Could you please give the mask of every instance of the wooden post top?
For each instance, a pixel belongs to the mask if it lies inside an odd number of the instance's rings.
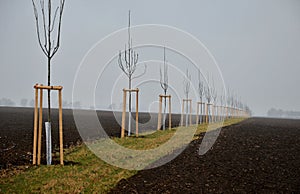
[[[197,104],[205,104],[205,102],[197,102]]]
[[[183,101],[192,101],[192,99],[183,99]]]
[[[133,89],[129,89],[123,88],[123,91],[126,92],[139,92],[139,88]]]
[[[159,97],[171,98],[171,95],[166,95],[160,94]]]
[[[61,90],[64,88],[61,86],[44,86],[41,84],[35,84],[34,87],[36,89],[44,89],[57,90]]]

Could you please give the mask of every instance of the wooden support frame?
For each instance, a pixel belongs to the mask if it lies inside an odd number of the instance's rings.
[[[211,115],[212,113],[211,118],[212,116],[212,122],[215,122],[215,105],[213,104],[211,104],[212,108]]]
[[[224,121],[224,106],[220,105],[219,108],[220,106],[219,120],[220,121]]]
[[[213,104],[211,103],[207,103],[206,106],[206,123],[209,123],[209,118],[210,114],[209,116],[209,111],[208,111],[211,107],[212,106],[213,108]],[[214,111],[212,110],[211,109],[210,113],[213,114],[212,112]],[[211,118],[211,121],[213,121],[213,115]]]
[[[123,92],[123,104],[122,119],[121,136],[121,138],[125,137],[125,125],[126,121],[125,123],[126,115],[126,100],[127,92],[135,92],[136,94],[136,137],[138,137],[138,96],[139,90],[138,88],[134,89],[125,89],[124,87]]]
[[[63,134],[62,113],[62,91],[63,87],[61,86],[45,86],[37,84],[35,86],[34,84],[35,93],[35,97],[34,118],[34,125],[33,146],[33,165],[40,165],[41,161],[41,154],[42,134],[42,126],[43,118],[42,120],[43,112],[43,90],[58,90],[59,112],[59,130],[60,150],[60,164],[64,166],[63,158],[64,160],[63,151]],[[40,105],[38,109],[38,104]],[[39,96],[39,92],[40,90],[40,94]]]
[[[203,113],[203,107],[205,110],[205,103],[203,102],[197,102],[197,106],[196,113],[197,114],[196,117],[196,125],[198,125],[199,121],[199,104],[201,108],[201,112],[200,115],[201,113],[201,117],[202,119],[203,117],[202,118],[203,114],[202,116]],[[202,122],[204,121],[201,119]],[[204,104],[204,108],[203,106]]]
[[[207,125],[208,121],[208,105],[206,102],[205,107],[205,122]]]
[[[234,118],[234,107],[230,107],[230,114],[231,118]]]
[[[216,105],[215,108],[216,108],[215,112],[216,116],[215,115],[216,119],[215,117],[215,122],[219,122],[221,120],[220,117],[220,112],[221,106]]]
[[[218,106],[218,112],[217,110],[218,117],[217,121],[218,120],[219,123],[222,119],[222,114],[221,116],[222,112],[222,106]]]
[[[189,114],[189,122],[191,126],[192,124],[192,99],[183,99],[182,107],[181,122],[181,126],[183,126],[183,118],[184,112],[185,104],[186,102],[187,106],[189,105],[190,109]]]
[[[224,113],[225,109],[224,111],[224,106],[221,105],[220,108],[220,121],[224,121]]]
[[[218,122],[219,116],[219,107],[218,109],[219,106],[218,105],[214,105],[214,122]]]
[[[229,117],[229,110],[228,106],[225,106],[226,116],[225,114],[227,120]]]
[[[164,98],[169,100],[169,112],[168,110],[169,114],[169,129],[171,129],[171,113],[172,115],[171,110],[171,95],[159,95],[159,108],[158,117],[158,121],[157,130],[160,130],[161,126],[161,121],[162,117],[161,119],[162,113],[162,99]]]

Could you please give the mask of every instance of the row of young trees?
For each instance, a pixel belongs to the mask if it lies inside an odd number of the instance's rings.
[[[207,78],[207,83],[204,82],[199,69],[198,72],[198,87],[199,101],[207,106],[201,106],[200,113],[199,115],[203,115],[203,108],[205,107],[208,109],[209,121],[212,121],[212,119],[216,119],[218,117],[212,118],[212,115],[222,114],[226,111],[227,116],[238,116],[239,112],[242,112],[246,114],[250,114],[250,110],[247,105],[241,102],[240,98],[239,98],[230,91],[228,90],[226,97],[225,92],[219,94],[215,88],[213,78],[211,81],[208,75]],[[134,77],[134,74],[137,68],[138,60],[138,54],[134,51],[132,42],[132,38],[130,32],[130,10],[129,12],[128,37],[128,44],[123,52],[121,50],[119,53],[118,63],[120,68],[128,78],[128,89],[131,90],[132,88],[132,80],[136,78],[140,77],[146,73],[146,65],[144,65],[144,72]],[[166,59],[166,50],[164,46],[164,51],[163,64],[160,68],[160,84],[164,95],[166,96],[169,85],[168,84],[168,65]],[[189,99],[189,96],[191,84],[191,75],[189,72],[188,67],[186,70],[186,74],[183,81],[184,87],[184,91],[185,99]],[[130,136],[131,126],[131,114],[132,108],[131,95],[131,91],[129,91],[129,97],[128,102],[129,106],[128,131]],[[166,108],[167,104],[166,102],[167,98],[164,98],[163,121],[163,129],[165,129],[166,112]],[[188,111],[190,107],[186,106],[186,125],[188,125]],[[218,107],[223,107],[221,111],[216,109]],[[212,108],[207,108],[210,104]],[[200,122],[202,122],[202,116],[201,117]]]
[[[203,121],[203,115],[208,115],[208,121],[211,122],[217,121],[224,118],[229,117],[235,117],[242,116],[251,115],[251,110],[246,104],[241,101],[241,98],[234,94],[234,92],[229,89],[227,91],[223,90],[219,93],[214,83],[212,76],[207,75],[206,78],[201,74],[200,70],[198,70],[198,79],[197,90],[199,98],[198,102],[200,105],[200,118],[199,122],[202,123]],[[189,98],[189,93],[191,80],[191,76],[187,68],[186,73],[183,81],[184,85],[184,90],[186,100]],[[188,125],[187,118],[188,110],[188,106],[186,106],[186,125]]]
[[[65,2],[65,0],[59,0],[55,7],[51,0],[32,0],[34,11],[38,41],[40,47],[47,58],[48,74],[47,85],[51,86],[51,61],[58,50],[60,46],[60,39],[62,18]],[[120,68],[128,78],[128,82],[129,96],[128,100],[129,114],[128,130],[131,131],[131,122],[132,100],[132,95],[130,90],[132,89],[132,81],[136,78],[140,77],[146,73],[146,65],[144,65],[144,71],[139,75],[134,75],[135,71],[136,71],[139,57],[138,53],[133,49],[132,38],[130,32],[131,22],[129,10],[128,35],[128,42],[124,50],[119,52],[118,64]],[[249,108],[232,95],[226,95],[229,96],[226,100],[224,94],[217,94],[217,92],[213,85],[209,83],[209,79],[206,87],[201,78],[201,74],[199,70],[198,75],[199,82],[198,85],[199,101],[203,103],[205,98],[207,104],[215,103],[215,105],[219,103],[222,106],[229,106],[238,109],[242,109]],[[164,49],[164,63],[160,70],[160,82],[164,95],[167,95],[168,85],[168,66],[166,60],[165,47]],[[184,90],[185,98],[188,99],[189,97],[191,76],[187,70],[184,80]],[[48,122],[51,122],[51,109],[50,90],[48,90]],[[166,97],[164,100],[164,107],[163,120],[166,120]],[[203,112],[203,108],[201,105],[201,115]],[[186,112],[188,111],[188,107],[186,107]],[[163,128],[165,129],[165,124],[163,124]],[[67,106],[69,105],[65,104],[63,105]],[[187,121],[187,114],[186,119]]]

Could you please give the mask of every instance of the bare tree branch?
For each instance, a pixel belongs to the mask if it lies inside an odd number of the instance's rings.
[[[44,54],[47,56],[46,48],[43,47],[41,41],[39,27],[39,23],[38,14],[37,10],[36,5],[34,2],[34,0],[32,0],[33,5],[34,9],[34,14],[36,22],[36,28],[38,39],[39,44]]]
[[[212,91],[211,90],[212,88],[210,84],[210,79],[208,74],[207,79],[207,85],[204,89],[205,96],[207,100],[207,103],[210,104],[212,99]]]
[[[202,80],[201,79],[201,73],[199,69],[198,71],[198,92],[200,100],[201,103],[202,101],[203,96],[204,94],[204,85]]]
[[[47,53],[47,39],[46,26],[45,13],[44,9],[45,9],[44,5],[44,1],[42,0],[40,0],[41,11],[42,13],[43,23],[44,37],[44,47]],[[48,57],[48,52],[47,55]]]
[[[211,95],[213,102],[216,106],[217,102],[217,100],[218,94],[217,96],[217,91],[214,84],[214,80],[212,78],[212,80]]]
[[[60,0],[59,19],[57,34],[57,42],[52,54],[51,57],[52,58],[56,53],[57,52],[60,45],[60,38],[61,30],[62,18],[65,2],[65,0]],[[54,17],[53,23],[54,25],[55,19]]]
[[[166,95],[168,88],[168,66],[166,61],[165,48],[164,46],[164,61],[163,68],[163,72],[162,74],[162,69],[160,66],[160,84],[163,90],[165,95]]]
[[[189,93],[190,89],[190,86],[191,76],[188,71],[188,68],[186,71],[186,75],[185,75],[183,83],[184,83],[184,91],[186,98],[187,100],[188,98]]]
[[[55,12],[52,24],[52,28],[51,26],[50,31],[51,33],[53,31],[55,22],[57,15],[59,7],[57,7]]]
[[[45,0],[39,0],[40,9],[40,13],[38,12],[36,0],[32,0],[33,7],[36,26],[36,30],[38,39],[38,42],[42,50],[42,51],[46,56],[48,60],[48,84],[46,85],[50,86],[50,78],[51,60],[52,58],[58,50],[60,43],[61,26],[63,10],[64,8],[65,0],[59,0],[60,4],[56,9],[54,15],[53,19],[52,16],[52,1],[50,0],[47,1],[47,5],[45,5]],[[50,122],[51,119],[50,114],[50,90],[48,90],[48,121]],[[54,30],[56,25],[59,25],[58,26],[56,37],[57,39],[55,45],[55,39]],[[56,19],[58,15],[59,12],[59,20],[58,24],[56,24]],[[44,40],[42,42],[41,36],[43,36]],[[39,22],[41,19],[41,23]],[[42,27],[42,31],[41,33],[41,29]]]

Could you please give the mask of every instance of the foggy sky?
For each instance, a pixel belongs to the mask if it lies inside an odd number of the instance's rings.
[[[222,73],[226,85],[234,90],[249,106],[256,115],[265,115],[269,108],[273,107],[288,110],[300,110],[300,91],[298,87],[300,80],[299,72],[300,68],[300,1],[296,0],[230,0],[224,1],[210,0],[204,1],[200,0],[188,1],[171,0],[135,1],[131,0],[127,1],[72,0],[66,2],[63,18],[61,41],[61,46],[58,52],[54,57],[52,69],[52,85],[64,85],[63,95],[65,100],[70,101],[75,73],[80,63],[87,52],[94,44],[109,34],[127,26],[127,17],[129,8],[132,13],[132,25],[149,24],[160,24],[172,26],[188,32],[201,41],[210,51],[217,61]],[[0,98],[11,98],[18,104],[22,98],[33,99],[33,84],[38,83],[47,83],[47,71],[46,58],[43,54],[38,44],[32,5],[31,1],[9,0],[0,0],[0,89],[1,87]],[[99,102],[102,107],[108,107],[105,100]],[[120,71],[116,63],[116,71]],[[180,91],[183,86],[179,86]]]

